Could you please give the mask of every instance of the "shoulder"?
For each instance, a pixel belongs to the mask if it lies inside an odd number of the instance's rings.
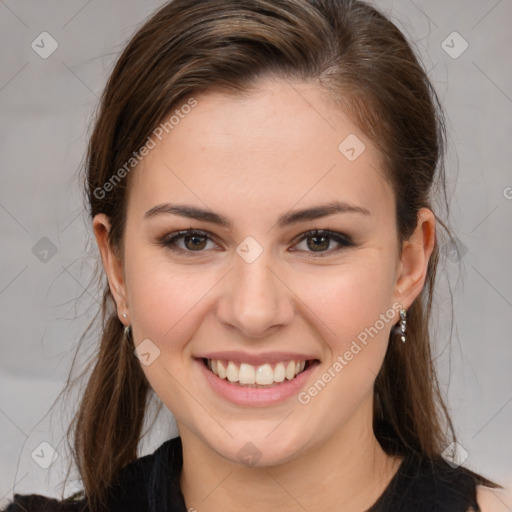
[[[451,503],[445,510],[459,510],[469,512],[510,512],[511,510],[506,503],[510,501],[510,496],[501,486],[490,481],[481,475],[463,466],[453,466],[443,459],[436,459],[432,466],[435,470],[433,472],[436,490],[432,489],[434,495],[441,497],[444,503]]]
[[[176,454],[181,454],[181,441],[179,437],[166,441],[152,453],[143,456],[129,463],[121,469],[111,483],[107,499],[107,510],[127,512],[133,510],[140,512],[147,509],[146,494],[153,470],[158,469],[168,461],[171,455],[180,462]],[[80,491],[63,500],[37,494],[14,494],[13,498],[0,512],[90,512],[84,492]]]
[[[477,490],[479,482],[478,475],[461,466],[452,466],[440,457],[431,458],[421,454],[409,454],[404,460],[388,492],[389,498],[383,500],[379,511],[422,512],[445,512],[468,512],[472,511],[487,512],[494,512],[493,509],[486,510],[480,506],[477,497]]]
[[[477,502],[480,508],[480,512],[506,512],[510,510],[500,494],[502,491],[481,485],[477,485]]]
[[[182,451],[181,438],[177,437],[164,442],[154,453],[140,458],[130,464],[124,469],[108,497],[106,509],[110,512],[145,512],[158,508],[162,510],[187,511],[181,491],[179,479],[182,465]]]
[[[168,466],[174,451],[181,448],[181,441],[179,437],[165,441],[152,453],[143,456],[131,462],[124,467],[111,482],[109,492],[106,498],[106,509],[110,512],[128,512],[132,511],[143,512],[148,511],[148,504],[151,499],[150,494],[158,493],[157,486],[169,475]],[[175,476],[172,470],[170,473]]]
[[[61,500],[37,494],[24,495],[18,494],[14,494],[13,499],[1,512],[87,512],[88,510],[85,499],[78,499],[79,492],[67,499]]]

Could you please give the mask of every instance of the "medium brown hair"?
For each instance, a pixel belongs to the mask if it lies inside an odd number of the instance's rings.
[[[307,81],[322,86],[379,149],[384,163],[384,174],[393,187],[396,204],[396,222],[399,245],[415,231],[419,208],[432,207],[430,194],[434,183],[443,191],[445,134],[444,116],[435,91],[417,56],[399,29],[385,16],[366,2],[354,0],[176,0],[163,6],[140,28],[121,54],[104,90],[87,153],[85,184],[90,215],[106,214],[112,224],[108,243],[122,255],[129,173],[111,187],[104,186],[144,144],[155,128],[181,103],[202,91],[216,89],[243,95],[262,77]],[[132,350],[123,340],[123,324],[119,321],[111,291],[103,278],[104,288],[101,321],[101,340],[94,358],[82,376],[92,368],[76,415],[67,433],[74,438],[73,454],[92,510],[104,501],[108,487],[122,467],[136,459],[151,388]],[[407,312],[407,345],[402,345],[393,334],[374,388],[374,426],[376,437],[388,453],[399,454],[417,453],[435,459],[456,436],[438,384],[431,352],[429,327],[439,251],[437,243],[429,262],[425,287]],[[478,482],[491,484],[482,477]]]

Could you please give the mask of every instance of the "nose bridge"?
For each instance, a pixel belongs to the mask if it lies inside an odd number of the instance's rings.
[[[219,320],[224,323],[236,327],[248,337],[256,337],[264,335],[269,329],[278,325],[284,325],[290,321],[293,315],[293,307],[290,294],[275,274],[279,272],[278,267],[271,251],[256,246],[250,239],[245,246],[243,241],[237,249],[237,253],[234,257],[232,269],[229,280],[226,284],[218,310]]]

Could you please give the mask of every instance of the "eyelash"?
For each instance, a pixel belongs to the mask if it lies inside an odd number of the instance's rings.
[[[331,254],[345,248],[354,246],[355,244],[350,237],[344,234],[327,230],[320,230],[316,229],[302,233],[301,238],[294,244],[296,245],[310,237],[327,237],[330,241],[334,241],[343,247],[336,249],[332,249],[324,251],[304,251],[313,255],[314,258],[325,256],[327,254]],[[205,252],[205,249],[196,251],[186,250],[180,248],[176,246],[175,242],[187,236],[195,236],[206,237],[210,240],[213,241],[211,236],[207,232],[191,228],[191,229],[177,232],[166,235],[159,240],[156,244],[166,248],[176,253],[189,257],[193,257],[195,253],[200,253]]]

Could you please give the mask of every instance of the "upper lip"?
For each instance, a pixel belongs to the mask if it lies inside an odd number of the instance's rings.
[[[275,363],[293,360],[298,361],[305,361],[319,359],[315,356],[316,355],[292,352],[270,352],[255,354],[237,351],[220,351],[216,352],[211,352],[194,356],[197,358],[202,358],[218,360],[225,360],[232,361],[236,363],[247,363],[253,365],[259,365],[267,363]]]

